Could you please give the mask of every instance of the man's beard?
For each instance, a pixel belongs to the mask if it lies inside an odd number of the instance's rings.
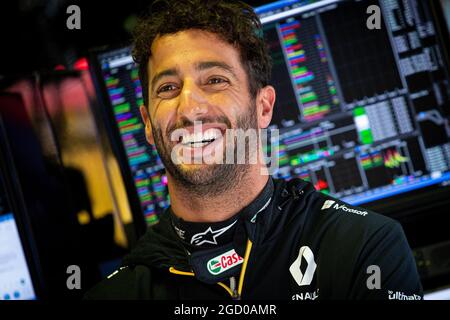
[[[247,150],[244,164],[226,163],[225,159],[228,146],[230,143],[224,134],[223,163],[203,164],[201,168],[195,169],[185,169],[180,165],[174,164],[171,157],[170,143],[165,143],[165,141],[170,141],[170,134],[173,130],[193,125],[189,120],[184,120],[167,133],[166,139],[163,139],[163,133],[161,128],[157,127],[152,124],[156,148],[163,163],[165,168],[178,185],[186,189],[197,196],[208,197],[216,196],[227,191],[237,184],[245,175],[248,171],[250,166],[248,160],[250,150],[257,150],[253,146],[249,146],[247,140],[245,150]],[[216,119],[199,119],[204,124],[209,122],[224,123],[228,129],[241,129],[245,131],[249,129],[257,129],[256,104],[253,102],[247,112],[237,118],[236,124],[237,128],[231,128],[231,123],[227,117],[220,117]],[[234,161],[238,159],[236,137],[234,137],[233,149],[234,157]],[[259,142],[259,134],[257,130],[257,136]]]

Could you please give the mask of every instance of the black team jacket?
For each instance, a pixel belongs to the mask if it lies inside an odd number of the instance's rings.
[[[168,211],[161,215],[159,224],[149,228],[136,247],[123,261],[122,267],[85,294],[85,299],[224,299],[240,299],[244,300],[267,299],[272,300],[373,299],[420,300],[423,296],[422,288],[412,253],[399,223],[387,217],[345,203],[319,192],[308,182],[298,179],[287,181],[269,178],[267,185],[254,201],[240,212],[232,242],[216,248],[189,253],[174,230]]]

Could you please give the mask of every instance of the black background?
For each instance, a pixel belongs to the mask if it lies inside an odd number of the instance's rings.
[[[106,45],[129,43],[131,38],[126,24],[145,11],[152,1],[148,0],[116,1],[98,0],[94,1],[84,0],[56,0],[52,1],[38,0],[18,0],[16,1],[3,1],[0,7],[0,75],[19,75],[44,70],[53,69],[57,64],[70,65],[80,56],[86,56],[90,48]],[[66,13],[66,8],[71,5],[79,5],[81,12],[81,30],[69,30],[66,26],[67,18],[71,15]],[[259,6],[273,1],[268,0],[254,1],[245,1],[253,6]]]

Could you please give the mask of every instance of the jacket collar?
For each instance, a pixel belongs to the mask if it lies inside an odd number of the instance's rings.
[[[233,246],[238,254],[243,258],[245,251],[245,245],[248,238],[256,245],[261,241],[281,231],[282,226],[279,222],[279,217],[283,210],[282,206],[289,206],[289,203],[305,194],[304,189],[311,193],[313,187],[305,188],[311,184],[299,179],[294,179],[293,182],[287,183],[283,180],[276,180],[269,176],[268,182],[258,196],[247,206],[240,211],[233,240]],[[152,227],[149,227],[145,235],[139,240],[137,245],[133,251],[124,258],[122,265],[127,266],[143,264],[149,267],[163,268],[165,269],[171,267],[184,271],[191,271],[191,267],[189,263],[189,256],[186,250],[172,226],[169,212],[166,210],[160,217],[160,222]]]

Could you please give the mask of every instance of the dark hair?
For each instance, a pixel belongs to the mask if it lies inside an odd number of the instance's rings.
[[[148,107],[148,61],[151,55],[151,45],[156,37],[189,29],[198,29],[207,31],[217,35],[226,42],[236,47],[240,53],[240,58],[248,78],[250,95],[254,98],[260,89],[268,84],[270,79],[271,65],[270,57],[262,35],[261,23],[257,15],[249,5],[240,1],[208,0],[156,0],[150,8],[150,13],[141,18],[134,31],[134,45],[132,54],[135,62],[139,64],[139,75],[143,89],[144,104]]]

